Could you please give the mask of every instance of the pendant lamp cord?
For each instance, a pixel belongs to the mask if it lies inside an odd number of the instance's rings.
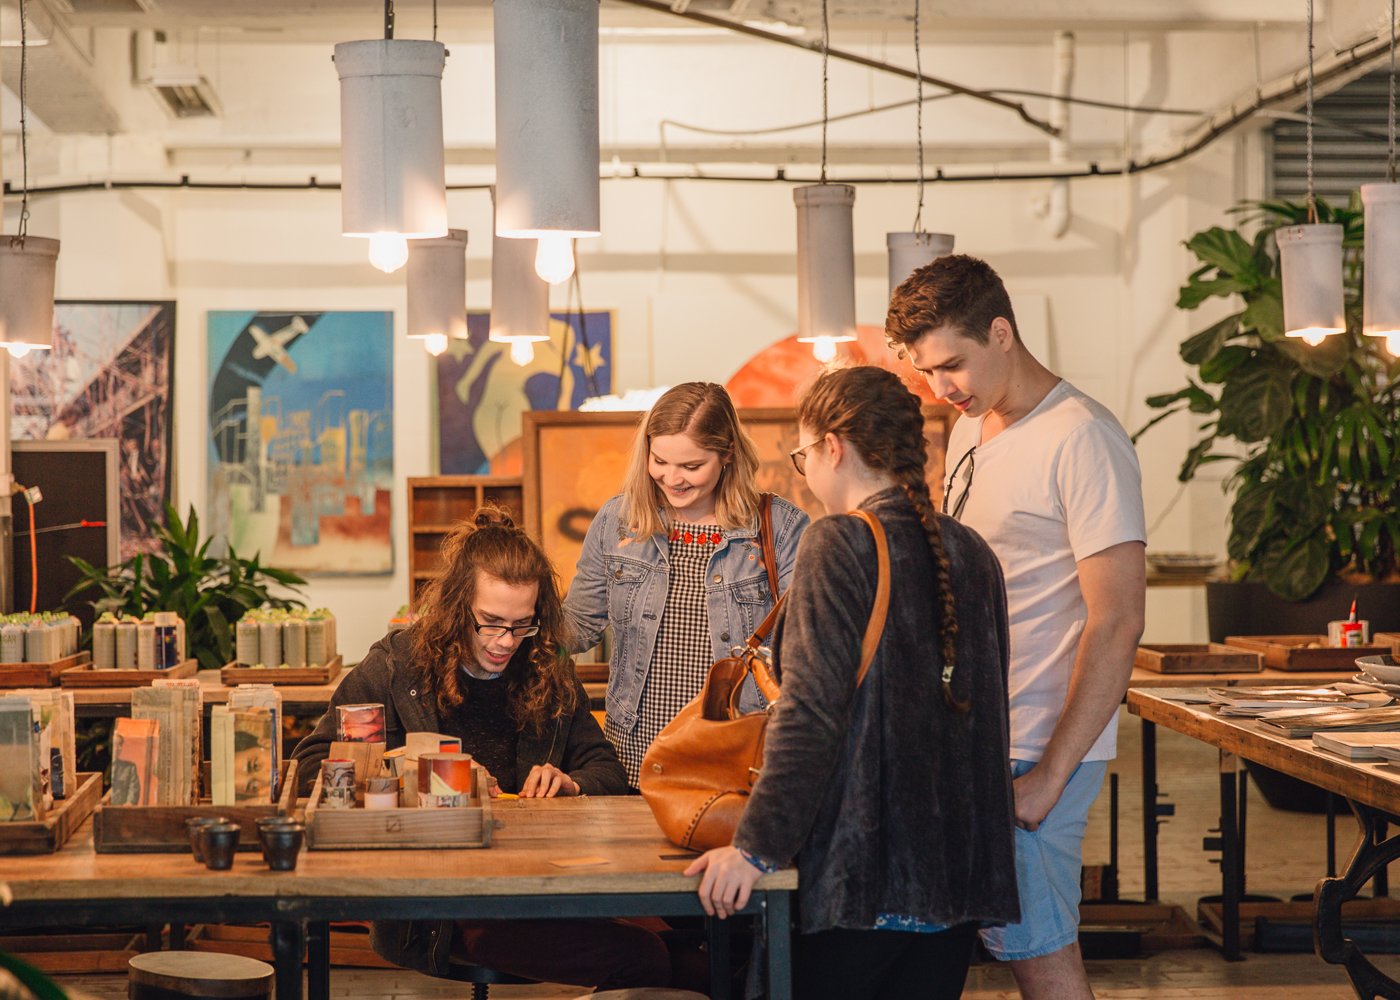
[[[395,17],[394,0],[385,0],[384,28],[386,41],[394,38],[395,24]]]
[[[1388,120],[1388,179],[1391,184],[1397,181],[1396,156],[1396,0],[1390,0],[1390,58]]]
[[[433,22],[432,29],[432,40],[436,42],[438,31],[438,5],[437,0],[433,0],[432,9]]]
[[[28,198],[27,123],[27,0],[20,0],[19,7],[21,36],[20,107],[20,127],[22,170],[22,196],[17,235],[11,239],[10,246],[23,248],[27,237],[27,224],[29,219]]]
[[[827,184],[827,159],[828,153],[827,138],[829,114],[828,109],[828,100],[829,80],[828,69],[830,41],[829,36],[829,21],[828,0],[822,0],[822,130],[820,180],[821,184]]]
[[[917,189],[917,204],[913,230],[917,234],[922,233],[922,210],[924,205],[925,183],[924,144],[922,134],[923,86],[920,41],[920,0],[914,0],[913,37],[914,52],[916,64],[916,121],[918,174]]]
[[[1318,218],[1314,180],[1314,40],[1313,36],[1314,30],[1313,0],[1307,0],[1307,76],[1306,145],[1307,203],[1309,224],[1317,224]]]

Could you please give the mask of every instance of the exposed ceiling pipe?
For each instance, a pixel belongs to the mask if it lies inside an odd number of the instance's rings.
[[[1067,164],[1069,160],[1070,145],[1068,137],[1070,121],[1070,106],[1066,100],[1072,87],[1075,64],[1075,36],[1067,31],[1058,31],[1054,39],[1054,70],[1052,82],[1052,93],[1056,99],[1050,104],[1049,119],[1056,132],[1049,140],[1050,160],[1051,166]],[[1058,240],[1068,232],[1071,220],[1070,187],[1068,178],[1052,181],[1047,203],[1046,224],[1051,235]]]

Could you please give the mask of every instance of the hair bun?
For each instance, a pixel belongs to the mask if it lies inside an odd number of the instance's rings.
[[[494,526],[512,529],[516,527],[514,521],[507,511],[500,507],[493,504],[489,504],[479,507],[474,517],[474,524],[479,528]]]

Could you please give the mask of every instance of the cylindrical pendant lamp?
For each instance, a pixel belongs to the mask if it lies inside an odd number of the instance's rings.
[[[26,235],[23,241],[0,234],[0,345],[16,357],[22,357],[31,350],[52,348],[56,266],[60,240]]]
[[[549,340],[549,284],[536,273],[534,262],[534,246],[531,242],[497,236],[493,241],[489,340],[509,344],[511,359],[518,365],[528,365],[534,358],[533,344]]]
[[[1361,185],[1360,190],[1365,212],[1363,326],[1363,333],[1369,336],[1383,337],[1391,354],[1400,356],[1400,183],[1375,183]]]
[[[917,269],[931,263],[934,259],[952,253],[954,248],[954,236],[950,234],[921,232],[887,232],[887,243],[889,274],[889,289],[891,295]]]
[[[1342,258],[1343,226],[1336,224],[1309,224],[1279,228],[1275,234],[1280,254],[1285,335],[1302,339],[1311,346],[1319,345],[1325,337],[1345,331]]]
[[[813,353],[820,362],[834,360],[837,343],[855,341],[856,334],[853,223],[854,186],[841,184],[819,184],[796,188],[793,193],[797,211],[798,342],[813,344]]]
[[[445,237],[447,230],[441,79],[447,50],[440,42],[425,40],[377,39],[336,44],[334,60],[341,82],[342,231],[344,235],[370,239],[370,262],[387,273],[398,269],[408,260],[406,240]]]
[[[539,276],[554,284],[566,280],[574,273],[573,239],[600,236],[599,139],[599,0],[497,0],[493,2],[496,106],[496,236],[537,240],[535,267]]]
[[[465,281],[466,277],[465,255],[468,237],[467,230],[450,229],[445,237],[412,241],[409,246],[409,256],[406,275],[407,299],[407,337],[424,341],[425,349],[433,356],[442,355],[451,339],[467,340]]]

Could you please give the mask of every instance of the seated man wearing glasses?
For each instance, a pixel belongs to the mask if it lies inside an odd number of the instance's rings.
[[[1088,811],[1115,751],[1117,711],[1128,684],[1144,618],[1146,533],[1139,466],[1130,439],[1109,410],[1040,364],[1021,340],[1005,286],[987,262],[964,255],[947,255],[917,270],[894,292],[885,327],[889,339],[925,378],[935,395],[961,411],[949,439],[943,510],[983,536],[1002,564],[1006,584],[1010,632],[1009,706],[1021,923],[983,930],[983,942],[996,957],[1009,961],[1023,997],[1081,1000],[1092,996],[1077,944],[1081,847]]]
[[[433,732],[461,738],[462,748],[490,773],[499,791],[527,797],[626,793],[626,773],[589,709],[589,703],[561,639],[563,612],[552,566],[543,551],[499,509],[485,508],[450,532],[442,545],[445,572],[431,583],[422,598],[419,621],[378,641],[337,688],[325,715],[294,752],[302,793],[307,793],[335,737],[337,705],[380,702],[384,707],[387,750],[402,746],[407,732]],[[540,921],[383,921],[372,924],[371,942],[390,961],[434,975],[445,975],[452,958],[537,980],[608,989],[669,986],[671,961],[659,936],[634,924],[608,920]]]

